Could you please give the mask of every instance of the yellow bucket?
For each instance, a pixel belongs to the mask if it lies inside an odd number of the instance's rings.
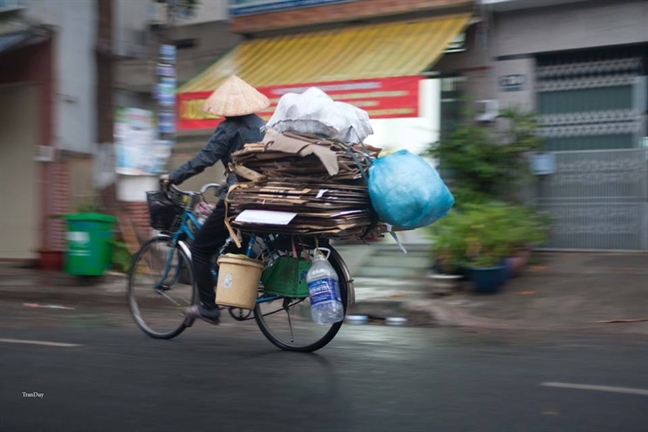
[[[219,267],[216,294],[216,304],[221,305],[241,308],[244,309],[254,309],[255,304],[258,294],[258,290],[262,272],[264,266],[262,262],[248,258],[243,255],[227,254],[218,258],[218,263]]]

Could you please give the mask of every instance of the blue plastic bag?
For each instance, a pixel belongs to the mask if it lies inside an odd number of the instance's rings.
[[[407,229],[414,229],[429,225],[446,215],[454,203],[454,197],[431,165],[422,158],[406,150],[402,150],[377,159],[369,169],[369,178],[368,185],[372,206],[382,220],[396,227]]]

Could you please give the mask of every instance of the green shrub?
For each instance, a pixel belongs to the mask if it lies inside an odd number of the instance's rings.
[[[524,207],[494,202],[483,204],[465,204],[462,209],[453,210],[445,217],[429,228],[433,244],[433,251],[441,270],[450,273],[462,267],[493,267],[499,265],[502,259],[530,246],[539,244],[545,240],[547,233],[547,219]]]
[[[112,241],[112,267],[113,269],[122,273],[127,273],[130,268],[132,260],[132,255],[131,255],[125,242],[120,240],[114,239]]]
[[[501,112],[500,119],[507,126],[499,132],[473,123],[467,123],[460,126],[447,138],[430,147],[426,154],[439,158],[441,170],[449,173],[448,184],[455,197],[456,206],[460,208],[467,203],[485,203],[493,199],[507,199],[506,194],[513,185],[520,184],[531,178],[526,152],[539,148],[541,141],[536,134],[537,124],[535,114],[522,112],[513,108]]]

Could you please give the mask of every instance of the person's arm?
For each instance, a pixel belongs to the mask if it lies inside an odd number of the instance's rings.
[[[179,185],[187,179],[204,171],[208,167],[212,166],[222,158],[227,153],[229,145],[229,134],[228,129],[221,124],[214,132],[206,146],[202,149],[189,161],[172,171],[169,175],[169,181],[174,184]]]

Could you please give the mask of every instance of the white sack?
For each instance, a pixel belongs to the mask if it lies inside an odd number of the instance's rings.
[[[373,133],[367,112],[347,103],[335,101],[319,88],[311,87],[301,94],[287,93],[281,97],[276,110],[266,126],[280,132],[290,131],[295,133],[314,134],[321,134],[327,137],[338,139],[348,143],[355,143],[363,140],[369,135]]]

